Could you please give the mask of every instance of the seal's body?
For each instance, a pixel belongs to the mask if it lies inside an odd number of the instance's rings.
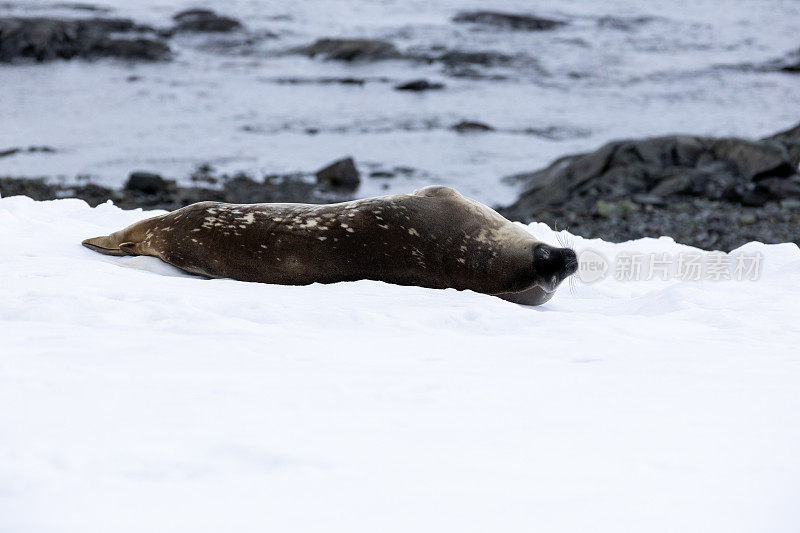
[[[214,277],[269,283],[299,285],[369,279],[397,284],[439,288],[468,289],[494,295],[515,293],[514,302],[527,292],[533,300],[521,302],[535,304],[546,300],[563,278],[573,273],[577,265],[574,252],[542,244],[521,227],[510,222],[491,209],[446,187],[427,187],[408,195],[397,195],[333,204],[232,204],[203,201],[166,214],[141,221],[108,236],[84,240],[83,244],[96,251],[111,255],[150,255],[189,272]]]

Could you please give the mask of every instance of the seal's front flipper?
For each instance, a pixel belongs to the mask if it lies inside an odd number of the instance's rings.
[[[548,293],[536,285],[535,287],[524,291],[513,293],[503,293],[494,295],[500,298],[518,304],[530,306],[538,306],[550,300],[553,296],[555,292]]]

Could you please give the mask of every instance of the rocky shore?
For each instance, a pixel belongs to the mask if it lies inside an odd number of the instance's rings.
[[[546,168],[505,178],[523,186],[523,192],[513,204],[498,209],[510,219],[526,221],[538,220],[587,237],[597,237],[616,242],[643,237],[673,236],[678,241],[708,249],[730,250],[752,240],[767,242],[800,242],[800,123],[793,128],[759,140],[703,137],[681,135],[611,142],[593,152],[562,157]]]
[[[759,140],[701,137],[682,135],[612,142],[593,152],[562,157],[544,169],[504,178],[523,186],[523,191],[513,204],[496,208],[508,218],[525,222],[537,221],[584,236],[616,242],[644,237],[673,236],[677,241],[703,248],[729,251],[749,241],[800,243],[800,123],[793,128]],[[94,205],[110,200],[123,208],[176,209],[195,202],[207,200],[241,203],[274,202],[298,202],[319,203],[353,199],[362,177],[352,158],[343,158],[313,173],[259,176],[216,174],[210,165],[201,165],[189,178],[195,185],[185,186],[151,172],[132,171],[123,189],[112,189],[82,180],[75,184],[59,184],[43,178],[0,177],[0,195],[6,196],[23,194],[40,201],[74,196]],[[371,171],[369,179],[393,177],[393,172]]]
[[[138,23],[128,18],[93,17],[89,18],[13,17],[0,17],[0,63],[24,60],[33,60],[40,62],[56,60],[112,58],[117,59],[143,61],[159,61],[172,59],[172,52],[167,40],[174,35],[182,33],[226,33],[244,29],[239,21],[205,9],[190,9],[174,14],[172,26],[159,28]]]
[[[65,184],[43,177],[0,177],[0,196],[24,195],[36,200],[50,200],[62,198],[79,198],[94,206],[110,201],[124,209],[136,208],[174,210],[199,201],[214,201],[238,203],[293,202],[320,203],[343,201],[353,198],[353,193],[360,181],[360,174],[352,158],[344,158],[330,164],[314,173],[254,176],[243,173],[232,175],[218,175],[210,165],[200,165],[189,178],[193,185],[181,185],[154,172],[132,171],[121,189],[114,189],[93,183],[84,179],[78,179],[76,183]]]

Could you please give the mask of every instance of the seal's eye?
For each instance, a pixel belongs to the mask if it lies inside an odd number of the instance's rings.
[[[551,259],[551,250],[545,245],[538,245],[535,249],[534,254],[535,260],[542,264],[549,262]]]

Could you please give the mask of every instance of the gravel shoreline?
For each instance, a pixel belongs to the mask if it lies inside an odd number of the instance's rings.
[[[774,244],[788,242],[800,245],[800,202],[769,203],[762,207],[750,207],[736,206],[726,202],[701,199],[691,199],[661,207],[646,206],[642,209],[619,218],[607,218],[597,215],[577,215],[573,213],[542,213],[535,219],[559,230],[564,229],[587,238],[599,238],[612,242],[622,242],[647,237],[670,236],[677,242],[709,250],[730,251],[752,241]]]

